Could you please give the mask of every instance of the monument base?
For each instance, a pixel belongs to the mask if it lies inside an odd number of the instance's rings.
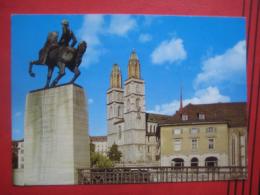
[[[26,100],[25,123],[24,152],[24,185],[41,185],[78,184],[78,169],[85,168],[90,168],[90,145],[88,133],[88,118],[86,110],[86,100],[83,89],[81,87],[70,84],[44,90],[40,90],[29,93]]]

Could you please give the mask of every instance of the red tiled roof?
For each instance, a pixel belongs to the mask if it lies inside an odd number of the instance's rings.
[[[107,140],[107,136],[90,136],[90,141],[93,142],[106,142]]]
[[[246,125],[246,102],[233,102],[231,103],[225,103],[203,104],[189,104],[183,108],[182,112],[177,111],[171,118],[160,123],[161,126],[169,125],[174,124],[188,124],[193,123],[214,122],[223,122],[227,123],[231,127],[245,127]],[[198,115],[199,113],[205,115],[205,119],[199,119]],[[182,120],[182,114],[188,115],[188,120]]]

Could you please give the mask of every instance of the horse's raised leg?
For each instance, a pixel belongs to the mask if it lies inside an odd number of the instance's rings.
[[[58,64],[59,70],[59,74],[58,75],[52,83],[51,86],[52,87],[56,86],[58,82],[65,74],[65,64],[60,62]]]
[[[43,64],[42,64],[40,60],[34,60],[36,61],[31,61],[29,65],[29,72],[30,76],[35,77],[35,73],[33,73],[32,69],[33,65],[45,65]]]
[[[74,71],[74,75],[71,81],[70,82],[70,83],[74,83],[77,78],[79,77],[80,73],[80,71],[79,71],[77,66],[75,67],[73,73]]]
[[[48,88],[49,86],[52,75],[53,71],[53,68],[48,67],[47,81],[46,82],[45,88]]]

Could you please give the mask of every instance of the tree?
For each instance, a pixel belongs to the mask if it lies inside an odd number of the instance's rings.
[[[120,161],[120,159],[122,156],[121,150],[120,152],[118,149],[118,145],[117,145],[114,143],[110,148],[108,152],[108,156],[110,160],[114,162],[116,161]]]
[[[113,162],[108,158],[102,154],[97,152],[95,152],[95,143],[94,145],[91,141],[90,143],[90,153],[91,167],[98,168],[109,168],[113,167]]]
[[[94,145],[91,141],[90,143],[90,152],[95,152],[95,143]]]
[[[113,162],[108,158],[100,153],[95,152],[91,152],[91,166],[95,168],[109,168],[113,167]]]

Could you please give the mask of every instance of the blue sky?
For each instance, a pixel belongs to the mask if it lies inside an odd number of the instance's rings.
[[[31,60],[37,59],[39,50],[45,42],[48,32],[57,31],[61,36],[61,21],[65,19],[69,20],[71,28],[79,41],[84,40],[88,42],[88,48],[80,68],[82,73],[76,83],[84,87],[88,97],[89,111],[89,135],[106,135],[106,92],[109,87],[109,79],[113,63],[118,63],[122,71],[123,81],[127,79],[127,65],[131,51],[135,48],[141,64],[141,77],[145,80],[146,102],[146,111],[164,114],[173,114],[179,106],[180,86],[182,84],[184,105],[190,103],[205,103],[239,101],[246,101],[246,54],[245,31],[245,20],[241,18],[208,17],[161,16],[143,15],[12,15],[12,49],[11,53],[12,73],[12,139],[23,139],[24,111],[26,94],[31,90],[43,87],[46,81],[47,67],[34,67],[35,78],[30,77],[28,73],[28,65]],[[66,69],[66,75],[60,82],[66,83],[73,75]]]

